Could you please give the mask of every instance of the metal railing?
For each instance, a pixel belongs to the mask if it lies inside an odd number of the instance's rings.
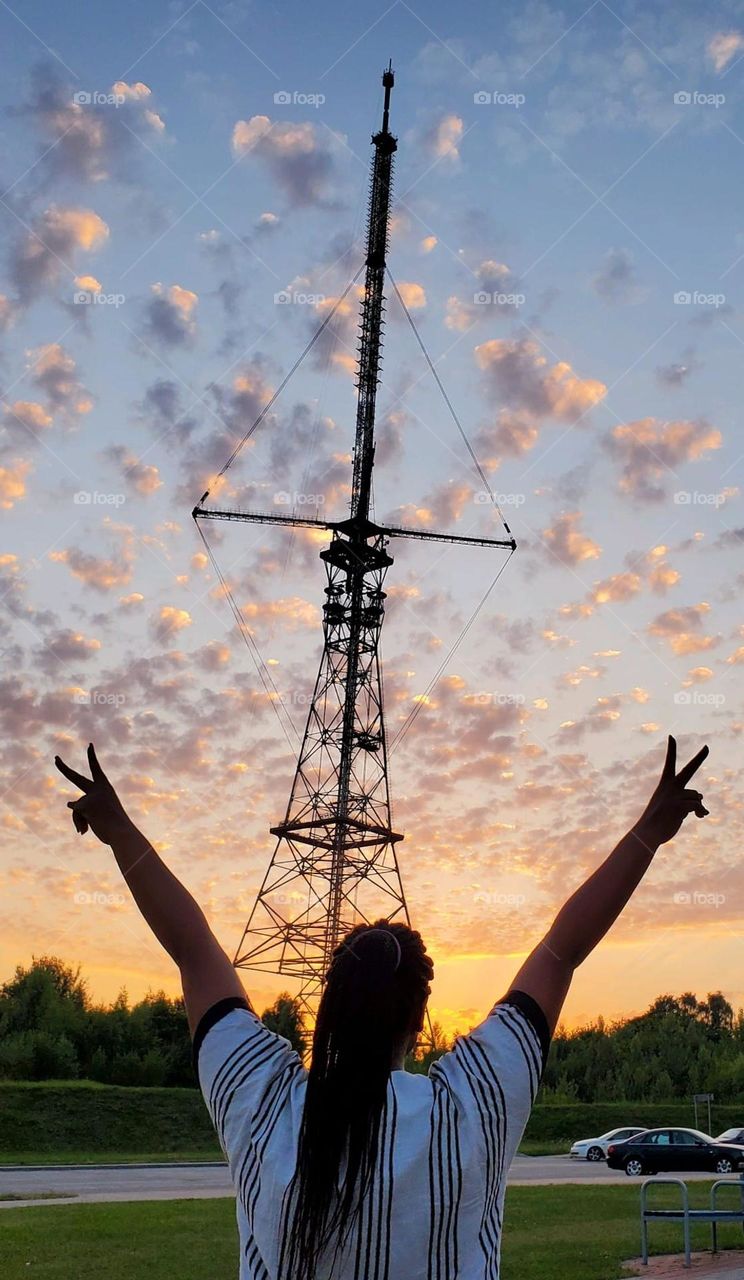
[[[710,1193],[710,1204],[708,1208],[690,1209],[688,1187],[682,1178],[646,1178],[641,1187],[641,1226],[642,1262],[648,1265],[648,1225],[651,1220],[681,1222],[683,1227],[685,1267],[691,1267],[691,1223],[708,1222],[711,1226],[711,1248],[713,1253],[717,1252],[717,1227],[719,1222],[740,1222],[744,1231],[744,1173],[735,1181],[728,1179],[719,1179],[713,1183]],[[666,1208],[648,1208],[648,1187],[674,1184],[682,1189],[682,1203],[678,1207]],[[718,1192],[721,1186],[739,1187],[741,1202],[739,1209],[724,1209],[719,1207]]]

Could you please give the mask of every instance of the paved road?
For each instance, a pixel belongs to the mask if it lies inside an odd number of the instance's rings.
[[[225,1197],[232,1194],[231,1181],[226,1164],[200,1162],[192,1164],[134,1165],[80,1165],[23,1167],[19,1166],[0,1166],[0,1209],[18,1207],[33,1200],[2,1200],[3,1196],[46,1196],[38,1204],[65,1204],[85,1202]],[[66,1198],[56,1200],[53,1193]]]
[[[192,1164],[15,1167],[0,1165],[0,1208],[20,1207],[24,1204],[67,1204],[84,1202],[225,1197],[233,1194],[227,1167],[223,1164],[205,1162]],[[508,1183],[540,1185],[567,1183],[613,1183],[626,1184],[631,1181],[621,1172],[610,1170],[605,1165],[571,1160],[566,1156],[527,1157],[517,1155],[509,1173]],[[686,1181],[704,1179],[711,1174],[685,1174]],[[52,1197],[39,1201],[24,1198],[42,1195]],[[22,1198],[9,1201],[1,1198],[9,1195]]]

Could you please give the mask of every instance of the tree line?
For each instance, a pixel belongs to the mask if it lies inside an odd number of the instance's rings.
[[[608,1023],[600,1017],[593,1024],[572,1032],[560,1031],[554,1039],[542,1083],[542,1101],[593,1102],[613,1101],[664,1102],[689,1099],[693,1093],[712,1092],[717,1103],[744,1101],[744,1010],[735,1011],[719,991],[700,1002],[693,993],[660,996],[643,1015]]]
[[[13,977],[0,987],[0,1079],[29,1081],[86,1079],[116,1085],[195,1086],[190,1040],[183,1001],[156,992],[131,1005],[124,989],[110,1005],[95,1004],[80,970],[55,957],[40,957],[28,967],[18,966]],[[744,1010],[735,1011],[719,991],[700,1002],[693,993],[660,996],[643,1015],[610,1023],[602,1019],[572,1032],[560,1027],[553,1039],[539,1099],[545,1102],[594,1102],[611,1101],[664,1102],[687,1099],[695,1092],[713,1092],[718,1103],[744,1101]],[[302,1055],[310,1040],[298,1000],[284,992],[261,1016],[265,1024],[287,1038]],[[408,1070],[423,1071],[452,1044],[435,1023],[432,1045],[406,1060]]]
[[[0,987],[0,1079],[32,1081],[85,1079],[115,1085],[195,1086],[197,1082],[192,1063],[189,1031],[183,1000],[170,998],[162,992],[151,993],[132,1005],[124,989],[110,1006],[95,1005],[79,968],[75,968],[54,957],[40,957],[27,968],[17,966],[14,977]],[[305,1037],[297,1001],[282,995],[262,1017],[268,1026],[289,1038],[303,1052]]]
[[[81,1079],[116,1085],[195,1086],[197,1082],[192,1063],[190,1035],[183,1000],[170,998],[163,992],[150,993],[132,1005],[124,989],[109,1006],[94,1004],[80,970],[51,955],[33,959],[29,967],[18,966],[12,979],[0,986],[0,1080],[32,1081]],[[261,1015],[264,1024],[286,1038],[303,1055],[311,1042],[298,1000],[285,992]],[[448,1045],[439,1028],[435,1026],[434,1047],[408,1060],[409,1069],[423,1071]]]

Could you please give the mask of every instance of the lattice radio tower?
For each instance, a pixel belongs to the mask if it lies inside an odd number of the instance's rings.
[[[391,538],[412,538],[514,550],[516,545],[506,524],[507,539],[460,536],[377,524],[369,517],[375,447],[375,407],[380,371],[392,172],[397,140],[389,131],[389,108],[394,75],[390,64],[383,74],[384,105],[381,129],[371,138],[374,147],[368,213],[366,273],[359,325],[356,428],[349,518],[335,522],[265,513],[208,509],[204,505],[208,490],[193,511],[195,520],[235,520],[328,530],[331,543],[319,553],[327,574],[323,612],[324,648],[284,820],[270,830],[278,841],[233,962],[237,967],[290,976],[300,981],[299,997],[306,1012],[313,1015],[334,948],[353,924],[381,917],[410,921],[395,847],[404,836],[392,829],[381,665],[379,649],[386,594],[382,587],[393,560],[387,549]],[[273,396],[243,441],[249,437],[277,396]]]

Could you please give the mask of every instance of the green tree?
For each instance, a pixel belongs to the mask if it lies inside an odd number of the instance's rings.
[[[305,1028],[302,1008],[299,999],[285,992],[279,995],[273,1005],[266,1009],[261,1016],[262,1022],[271,1030],[287,1039],[300,1056],[304,1057],[309,1045],[309,1036]]]

